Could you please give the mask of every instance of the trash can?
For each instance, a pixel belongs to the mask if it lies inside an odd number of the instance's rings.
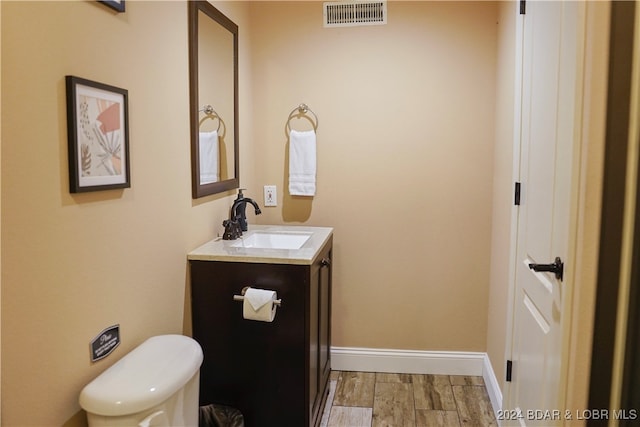
[[[216,404],[211,404],[199,407],[199,427],[244,427],[244,419],[242,413],[237,409],[227,406]]]

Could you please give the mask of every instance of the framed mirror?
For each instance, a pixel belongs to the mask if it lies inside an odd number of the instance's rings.
[[[199,0],[188,2],[189,28],[189,48],[191,147],[192,197],[198,198],[237,188],[239,187],[238,99],[238,26],[208,2]]]

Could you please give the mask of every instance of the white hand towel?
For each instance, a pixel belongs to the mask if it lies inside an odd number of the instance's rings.
[[[200,184],[205,184],[219,181],[219,140],[217,131],[210,132],[199,132],[199,152],[200,174]]]
[[[290,130],[290,136],[289,159],[289,194],[297,196],[314,196],[316,191],[316,135],[314,131],[300,131]]]

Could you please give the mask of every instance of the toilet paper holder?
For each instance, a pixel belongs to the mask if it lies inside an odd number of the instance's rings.
[[[244,300],[244,296],[249,286],[244,286],[241,291],[241,295],[233,295],[233,300],[236,301],[242,301]],[[281,306],[282,300],[281,299],[277,299],[273,301],[274,305],[278,306],[279,307]]]

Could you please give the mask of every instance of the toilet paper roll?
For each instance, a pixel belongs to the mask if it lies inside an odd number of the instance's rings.
[[[270,290],[257,289],[253,288],[248,288],[244,294],[243,307],[243,315],[244,319],[268,322],[272,322],[275,317],[277,307],[274,302],[277,298],[277,292]]]

